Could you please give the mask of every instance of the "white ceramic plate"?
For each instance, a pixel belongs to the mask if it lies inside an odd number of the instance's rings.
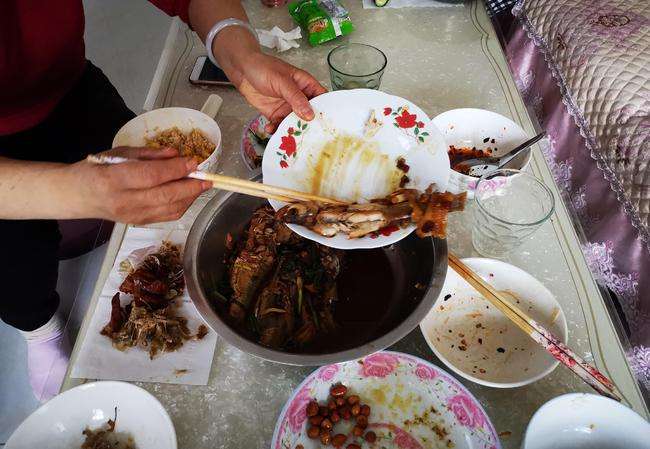
[[[457,449],[500,449],[499,439],[489,418],[475,397],[457,381],[443,370],[422,359],[398,352],[382,351],[358,360],[321,367],[305,379],[285,405],[277,422],[270,449],[292,449],[301,443],[305,449],[318,449],[322,447],[319,440],[309,439],[306,434],[308,423],[305,409],[311,399],[323,402],[327,399],[332,384],[341,383],[348,387],[350,393],[359,395],[362,403],[368,404],[371,408],[368,430],[374,431],[378,437],[375,445],[362,444],[362,447],[394,449],[423,449],[453,447]],[[348,433],[351,429],[340,424],[335,427],[335,433]],[[446,436],[438,436],[433,428],[446,432]],[[354,441],[350,434],[343,448]]]
[[[591,394],[573,393],[557,397],[546,403],[535,413],[528,426],[524,438],[522,449],[646,449],[650,447],[650,424],[627,406],[605,397]]]
[[[493,387],[508,388],[526,385],[542,378],[552,372],[559,362],[550,355],[493,306],[453,270],[449,268],[442,291],[433,308],[419,326],[428,344],[436,355],[455,372],[473,382]],[[462,260],[489,283],[502,292],[526,313],[558,337],[562,342],[566,342],[568,330],[564,314],[559,304],[547,288],[528,273],[516,267],[497,260],[476,258]]]
[[[81,432],[86,428],[95,429],[103,427],[109,419],[113,419],[115,406],[117,409],[116,431],[132,437],[138,449],[177,449],[176,433],[169,416],[161,404],[151,394],[136,386],[122,382],[107,381],[83,384],[58,395],[40,407],[22,423],[6,443],[5,449],[33,449],[37,448],[58,449],[79,448],[85,439]]]
[[[451,145],[457,148],[468,147],[484,150],[490,147],[493,151],[492,155],[498,157],[503,155],[512,150],[529,138],[521,127],[511,120],[497,113],[480,109],[466,108],[447,111],[435,117],[432,121],[443,135],[447,148]],[[472,197],[478,178],[465,175],[450,169],[449,190],[455,193],[466,191]],[[523,157],[518,157],[510,163],[509,168],[522,169],[527,166],[531,158],[530,151]]]
[[[449,161],[442,136],[423,111],[407,100],[378,91],[365,89],[333,91],[312,99],[311,103],[316,113],[316,119],[305,123],[292,113],[281,124],[270,140],[264,153],[262,168],[265,183],[349,201],[362,202],[385,196],[398,188],[402,173],[396,167],[396,160],[402,156],[410,167],[408,174],[410,181],[406,186],[423,190],[433,183],[441,190],[446,190],[449,174]],[[413,226],[374,238],[349,239],[342,234],[328,239],[301,226],[289,225],[292,230],[302,236],[331,247],[344,249],[381,247],[398,241],[414,230]],[[373,112],[377,121],[374,136],[363,139],[364,130]],[[284,205],[280,202],[269,201],[276,211]]]
[[[188,132],[195,128],[200,129],[215,146],[215,151],[197,167],[199,171],[214,172],[216,168],[221,147],[221,132],[219,127],[212,117],[203,112],[188,108],[172,107],[152,110],[136,117],[125,124],[114,137],[112,147],[123,146],[132,146],[136,147],[145,146],[146,138],[152,138],[161,131],[177,126],[182,132]],[[211,95],[201,109],[216,114],[218,108],[213,108],[215,95]]]

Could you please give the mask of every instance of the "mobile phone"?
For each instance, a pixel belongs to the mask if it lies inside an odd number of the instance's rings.
[[[231,86],[233,85],[224,72],[220,68],[216,66],[205,56],[201,56],[196,59],[194,67],[189,78],[190,82],[194,84],[215,85],[226,85]]]

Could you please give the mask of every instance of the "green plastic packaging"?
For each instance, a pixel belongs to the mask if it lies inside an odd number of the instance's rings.
[[[307,32],[309,41],[312,47],[334,39],[339,36],[350,34],[354,29],[347,10],[336,0],[299,0],[288,4],[289,12],[295,21]]]

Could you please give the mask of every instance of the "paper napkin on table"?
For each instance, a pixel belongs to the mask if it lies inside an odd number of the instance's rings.
[[[382,8],[398,8],[421,7],[439,7],[462,6],[463,2],[454,3],[452,2],[441,2],[433,0],[390,0],[388,4]],[[363,0],[363,9],[374,9],[379,7],[375,5],[374,0]]]
[[[150,247],[158,248],[163,239],[184,246],[189,231],[129,227],[125,235],[111,271],[105,283],[84,339],[82,342],[76,362],[71,371],[71,377],[98,380],[113,380],[155,382],[196,385],[206,385],[208,381],[217,340],[217,334],[210,329],[207,335],[199,341],[186,341],[181,348],[172,352],[159,352],[153,360],[149,359],[149,351],[140,347],[132,347],[122,352],[114,348],[109,338],[100,334],[101,329],[109,322],[111,311],[111,299],[118,289],[125,276],[119,269],[120,263],[131,255],[134,251]],[[190,331],[195,333],[199,325],[205,324],[185,290],[184,294],[175,300],[179,305],[178,314],[187,318]],[[123,304],[131,300],[131,295],[121,294]]]
[[[275,48],[278,52],[282,52],[292,48],[298,48],[300,43],[296,41],[301,38],[301,31],[300,27],[297,27],[291,31],[285,32],[277,26],[276,26],[270,30],[256,29],[258,35],[259,41],[261,45],[270,48]]]

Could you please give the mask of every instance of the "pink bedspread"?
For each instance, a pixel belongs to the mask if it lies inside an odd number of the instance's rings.
[[[624,117],[640,120],[629,137],[630,149],[638,153],[633,169],[641,179],[650,179],[650,147],[650,113],[646,107],[650,99],[650,88],[647,77],[650,68],[646,67],[646,78],[634,78],[641,83],[640,97],[630,100],[623,90],[616,92],[616,82],[604,90],[584,89],[585,85],[602,84],[606,76],[622,76],[615,66],[598,73],[611,50],[633,51],[625,45],[645,40],[650,34],[650,18],[640,12],[636,0],[622,1],[573,1],[575,7],[567,9],[567,0],[520,0],[514,10],[521,22],[507,46],[509,62],[522,95],[548,133],[550,142],[543,151],[559,187],[565,194],[565,202],[574,213],[577,224],[584,230],[586,240],[583,245],[583,251],[596,280],[616,294],[630,342],[628,358],[638,380],[650,390],[650,242],[647,237],[648,221],[642,201],[634,206],[635,197],[626,196],[621,184],[639,184],[626,173],[624,163],[620,168],[612,167],[607,138],[629,131]],[[615,101],[600,101],[612,94]],[[632,63],[646,65],[644,61],[631,59]],[[593,123],[599,117],[606,117],[602,123]],[[621,149],[615,147],[613,153],[617,158]],[[626,6],[635,9],[634,13],[626,11]],[[580,60],[581,66],[570,66]],[[641,196],[650,194],[649,188]],[[642,182],[642,190],[648,187]],[[619,28],[617,35],[613,28]]]

